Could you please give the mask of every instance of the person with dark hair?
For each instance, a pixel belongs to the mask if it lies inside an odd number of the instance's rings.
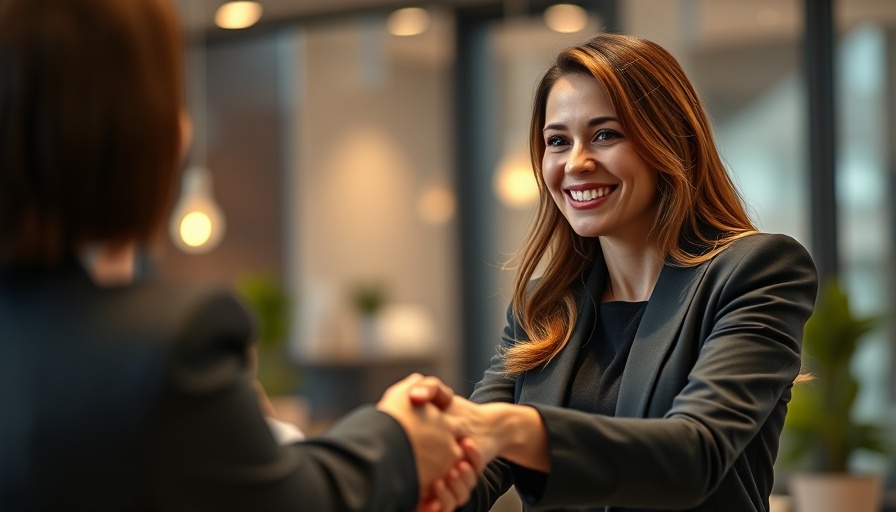
[[[450,405],[453,393],[436,378],[412,375],[388,389],[376,406],[357,409],[325,434],[288,446],[278,447],[260,410],[249,359],[253,322],[231,291],[211,285],[189,286],[148,280],[133,282],[134,250],[160,233],[177,184],[179,164],[188,141],[189,121],[183,110],[180,27],[167,0],[1,0],[0,5],[0,327],[0,510],[231,510],[394,511],[451,509],[467,497],[476,475],[466,456],[482,469],[466,441],[457,437],[441,411]]]
[[[692,85],[674,57],[655,43],[627,35],[603,33],[561,52],[539,82],[535,93],[530,135],[531,158],[541,197],[521,258],[502,343],[470,399],[483,407],[456,398],[450,410],[486,454],[503,457],[489,465],[466,510],[486,511],[513,483],[528,510],[674,510],[748,512],[768,510],[776,455],[793,382],[800,378],[802,330],[815,305],[818,275],[809,253],[788,235],[757,233],[719,156],[708,119]]]

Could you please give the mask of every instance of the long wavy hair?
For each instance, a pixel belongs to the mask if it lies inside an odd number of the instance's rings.
[[[556,205],[542,178],[542,161],[545,150],[543,135],[547,97],[558,79],[564,75],[581,74],[594,77],[606,92],[624,132],[642,158],[658,171],[659,204],[653,229],[654,239],[667,264],[684,267],[697,265],[710,259],[734,240],[755,232],[740,195],[731,180],[718,153],[708,118],[692,85],[679,64],[665,49],[650,41],[627,35],[602,33],[582,43],[563,50],[542,77],[535,91],[530,128],[530,156],[539,191],[539,205],[523,248],[517,256],[518,268],[513,291],[512,312],[528,338],[503,352],[505,372],[512,375],[543,365],[552,359],[567,343],[577,318],[578,305],[574,293],[574,285],[600,250],[598,238],[577,236]],[[544,269],[540,280],[531,281],[538,268]]]

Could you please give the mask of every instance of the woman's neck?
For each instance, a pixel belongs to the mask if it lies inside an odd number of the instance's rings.
[[[658,249],[647,244],[634,246],[630,244],[625,244],[611,238],[601,237],[600,242],[608,273],[606,285],[602,295],[602,302],[614,301],[637,302],[643,302],[649,299],[663,266],[663,258]]]

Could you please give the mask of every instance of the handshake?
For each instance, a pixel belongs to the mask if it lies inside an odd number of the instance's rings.
[[[387,389],[377,405],[377,409],[390,415],[401,424],[412,446],[417,467],[417,475],[420,482],[418,512],[451,511],[467,502],[480,474],[488,462],[498,456],[531,469],[547,472],[549,468],[546,433],[539,414],[534,408],[506,403],[476,404],[458,396],[437,378],[413,374]]]

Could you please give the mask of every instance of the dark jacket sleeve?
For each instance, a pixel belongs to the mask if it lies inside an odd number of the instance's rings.
[[[698,292],[698,312],[702,328],[678,336],[700,337],[698,360],[689,373],[686,383],[662,418],[613,418],[536,404],[549,433],[551,471],[537,507],[595,504],[672,509],[695,507],[710,497],[749,444],[755,442],[762,428],[770,441],[766,448],[775,450],[791,386],[800,369],[800,355],[804,324],[813,310],[817,287],[816,267],[803,247],[788,237],[760,235],[745,238],[711,262],[707,271],[705,292]]]
[[[390,511],[413,510],[417,500],[418,485],[412,449],[400,425],[387,415],[367,406],[354,412],[322,436],[286,447],[277,446],[263,417],[249,379],[247,357],[251,328],[246,312],[231,294],[218,292],[197,299],[179,324],[166,356],[167,375],[162,395],[146,438],[146,482],[147,508],[158,510],[265,510]]]
[[[458,510],[466,512],[487,512],[493,505],[513,484],[510,472],[510,465],[499,458],[487,465],[471,495],[469,502]],[[500,353],[496,353],[491,359],[489,368],[485,372],[483,378],[476,384],[470,400],[477,403],[498,402],[514,403],[515,399],[515,391],[516,381],[512,378],[505,375],[503,362]],[[503,334],[501,348],[506,349],[522,339],[526,335],[518,327],[513,318],[512,308],[508,308],[507,313],[508,322]]]

